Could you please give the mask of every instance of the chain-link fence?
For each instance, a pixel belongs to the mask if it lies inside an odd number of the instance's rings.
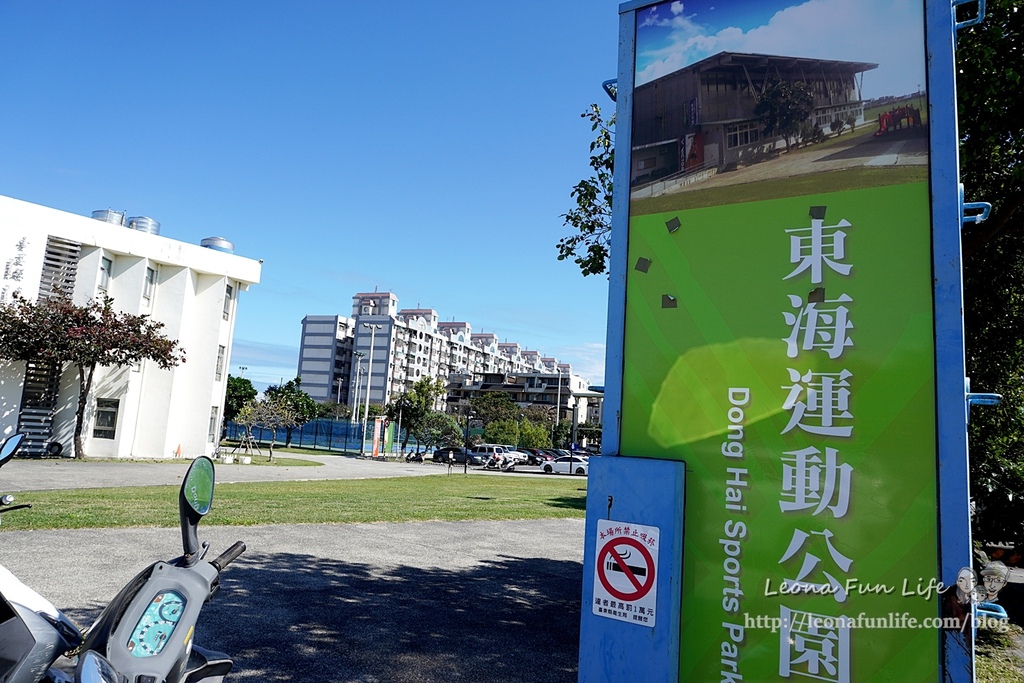
[[[318,419],[292,429],[290,446],[298,448],[357,453],[361,451],[361,433],[362,423],[339,420]],[[245,435],[245,428],[229,421],[226,426],[226,439],[239,442]],[[258,445],[269,444],[273,430],[256,427],[252,427],[252,437]],[[382,445],[387,454],[396,454],[401,448],[401,435],[395,435],[393,442]],[[275,445],[284,445],[287,440],[287,431],[280,427],[273,436]],[[374,423],[370,422],[367,426],[365,445],[367,450],[371,447]],[[407,448],[411,451],[417,449],[418,445],[415,439],[411,437]]]

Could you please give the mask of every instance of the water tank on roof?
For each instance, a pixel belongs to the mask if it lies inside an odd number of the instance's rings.
[[[234,253],[234,244],[222,237],[209,237],[201,240],[201,246],[225,253]]]
[[[125,217],[125,212],[120,212],[108,209],[93,211],[91,217],[94,219],[113,224],[123,226],[126,224]]]
[[[141,216],[128,218],[128,227],[138,231],[155,235],[160,235],[160,223],[152,218]]]

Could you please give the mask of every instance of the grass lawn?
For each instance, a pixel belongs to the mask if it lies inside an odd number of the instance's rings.
[[[1024,640],[1024,633],[1019,626],[1012,625],[1009,632],[1003,633],[982,629],[978,630],[975,644],[976,656],[976,683],[1024,683],[1024,674],[1022,670],[1023,663],[1021,645]]]
[[[850,190],[927,181],[928,177],[928,166],[897,166],[870,168],[859,167],[835,171],[758,181],[749,183],[697,190],[631,201],[632,215],[644,215],[665,212],[791,197],[797,197],[835,191],[837,189]]]
[[[216,489],[213,509],[203,523],[221,525],[248,525],[261,524],[492,520],[584,517],[587,479],[569,478],[502,477],[471,475],[352,480],[221,484]],[[33,504],[33,508],[4,515],[1,531],[21,530],[148,526],[177,527],[177,486],[21,492],[16,502]]]

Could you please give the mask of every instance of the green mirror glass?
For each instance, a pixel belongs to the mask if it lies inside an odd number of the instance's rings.
[[[199,515],[204,515],[208,513],[212,505],[214,486],[214,468],[212,460],[203,456],[194,460],[185,476],[182,486],[182,494],[188,505]]]

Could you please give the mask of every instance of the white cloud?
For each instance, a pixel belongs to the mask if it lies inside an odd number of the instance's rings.
[[[657,25],[659,24],[660,20],[656,7],[653,7],[645,13],[640,24],[641,28]]]
[[[556,355],[560,361],[571,364],[573,373],[587,379],[590,384],[603,385],[605,381],[605,355],[606,351],[605,344],[601,343],[590,342],[576,345],[558,348]]]
[[[911,93],[925,82],[925,60],[923,38],[923,11],[920,0],[863,0],[854,3],[847,0],[810,0],[802,4],[785,8],[774,15],[767,24],[745,31],[736,27],[725,28],[709,36],[701,26],[685,16],[673,16],[670,44],[645,54],[654,60],[637,75],[637,83],[641,84],[722,51],[761,53],[812,58],[873,62],[880,66],[864,75],[864,97]]]
[[[673,15],[677,15],[682,14],[684,8],[682,2],[677,0],[671,3],[671,11]]]

